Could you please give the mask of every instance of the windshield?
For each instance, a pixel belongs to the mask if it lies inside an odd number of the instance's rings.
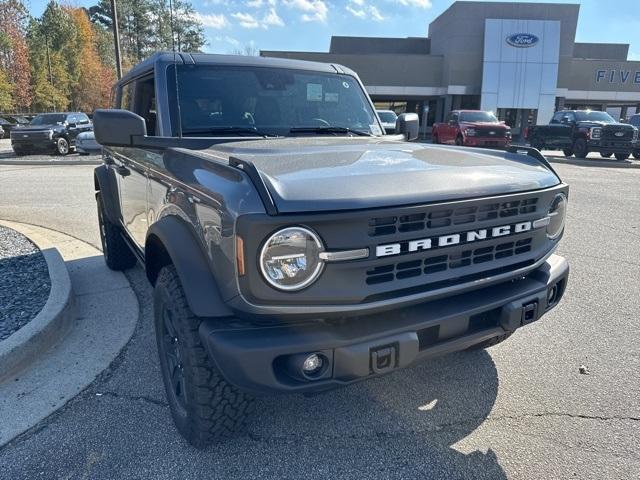
[[[599,111],[583,111],[581,112],[579,111],[575,113],[577,121],[589,121],[609,123],[617,123],[608,113]]]
[[[38,115],[31,121],[30,125],[53,125],[59,123],[64,123],[66,119],[66,116],[62,114],[46,114],[42,115]]]
[[[356,80],[352,76],[276,68],[248,67],[179,65],[178,70],[179,92],[182,129],[184,135],[220,135],[256,133],[268,135],[337,134],[352,134],[348,131],[378,135],[382,132],[367,97]],[[173,83],[172,65],[168,78]],[[177,120],[177,113],[173,112],[172,120]],[[170,92],[175,92],[175,87],[170,85]]]
[[[498,120],[493,113],[480,111],[478,112],[461,112],[460,115],[459,120],[465,122],[479,122],[498,123]]]
[[[378,111],[378,115],[382,122],[389,123],[395,123],[397,118],[397,116],[394,112],[390,111]]]

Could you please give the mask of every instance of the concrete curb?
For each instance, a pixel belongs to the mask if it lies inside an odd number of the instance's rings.
[[[23,161],[15,159],[17,160],[0,160],[0,166],[4,165],[7,166],[13,166],[17,165],[24,166],[53,166],[84,165],[98,165],[102,164],[102,160],[36,160],[32,161],[26,160]]]
[[[40,249],[47,263],[51,284],[50,294],[43,308],[35,318],[0,343],[0,383],[18,371],[25,368],[43,353],[61,340],[70,329],[74,316],[74,295],[69,275],[64,261],[60,253],[49,245],[43,245],[42,239],[31,238],[27,233],[20,231]]]
[[[42,227],[0,220],[0,224],[24,234],[39,246],[53,245],[63,259],[73,293],[73,313],[65,335],[56,342],[48,342],[49,348],[32,357],[32,362],[0,383],[0,448],[13,439],[37,425],[43,420],[66,404],[94,381],[113,362],[130,340],[138,321],[139,309],[137,298],[127,278],[123,273],[109,270],[105,264],[102,252],[90,244],[60,232]]]
[[[640,162],[634,162],[614,160],[596,160],[586,159],[582,160],[578,159],[570,159],[547,156],[546,158],[552,163],[567,164],[585,167],[612,168],[625,168],[640,169]]]

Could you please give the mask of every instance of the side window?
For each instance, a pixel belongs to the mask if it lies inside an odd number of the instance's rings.
[[[68,115],[66,119],[66,122],[69,124],[74,124],[74,125],[78,123],[78,116],[76,115]]]
[[[561,111],[555,113],[551,121],[549,122],[552,124],[559,124],[561,123],[561,119],[564,115],[565,113]]]
[[[456,124],[459,120],[459,114],[457,113],[452,113],[452,119]]]
[[[154,77],[150,76],[136,81],[135,85],[134,108],[130,109],[145,119],[147,130],[147,135],[152,136],[156,136],[156,124],[157,120],[156,103],[155,86]]]
[[[640,115],[633,115],[630,120],[630,124],[637,127],[640,127]]]
[[[132,110],[133,90],[133,85],[134,87],[133,81],[129,83],[124,85],[121,89],[120,100],[120,104],[117,106],[121,109]]]
[[[569,122],[574,123],[576,122],[576,118],[574,113],[570,112],[572,113],[567,114],[566,116]]]
[[[90,121],[87,115],[85,114],[80,114],[78,115],[77,116],[77,123],[81,125],[85,125],[90,123]]]

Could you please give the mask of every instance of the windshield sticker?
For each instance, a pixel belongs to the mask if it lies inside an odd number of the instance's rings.
[[[325,102],[338,102],[339,100],[339,94],[337,93],[332,93],[329,92],[325,93]]]
[[[350,86],[348,82],[347,81],[343,81],[343,83],[342,84],[345,89],[351,88],[350,87]]]
[[[322,101],[323,97],[322,84],[318,84],[309,83],[307,86],[307,101]]]
[[[370,124],[369,127],[372,134],[377,135],[381,135],[382,133],[382,132],[380,128],[377,124]]]

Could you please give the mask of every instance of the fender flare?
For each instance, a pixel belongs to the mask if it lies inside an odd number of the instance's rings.
[[[104,164],[94,168],[94,185],[96,192],[100,192],[106,216],[111,223],[115,225],[121,225],[120,201],[118,196],[117,181],[112,171]]]
[[[211,270],[206,256],[201,246],[185,222],[174,216],[167,216],[152,225],[148,232],[145,247],[145,265],[147,276],[152,285],[155,284],[160,268],[170,263],[174,265],[181,282],[190,309],[197,317],[232,317],[233,313],[221,297],[217,283]]]

